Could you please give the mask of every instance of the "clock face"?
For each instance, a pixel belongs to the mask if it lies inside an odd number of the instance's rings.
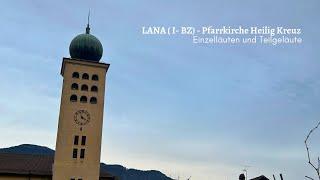
[[[90,113],[89,115],[88,111],[84,110],[79,110],[75,113],[74,118],[75,123],[82,126],[88,124],[90,121]]]

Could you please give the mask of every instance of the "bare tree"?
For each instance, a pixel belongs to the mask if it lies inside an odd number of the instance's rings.
[[[311,134],[319,127],[320,123],[320,120],[317,125],[309,131],[309,132],[304,142],[305,143],[306,151],[307,149],[308,162],[316,172],[317,175],[319,180],[320,180],[320,171],[319,173],[320,165],[320,159],[318,156],[317,161],[317,165],[314,164],[311,160],[310,156],[310,152],[308,144],[308,140],[309,140]],[[308,176],[304,176],[307,178],[311,180],[313,180],[315,179]]]

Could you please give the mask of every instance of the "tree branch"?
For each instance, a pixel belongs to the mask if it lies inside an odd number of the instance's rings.
[[[320,171],[319,173],[320,165],[320,160],[318,156],[318,160],[317,167],[313,164],[310,157],[310,153],[308,143],[308,141],[312,133],[319,127],[320,124],[320,120],[317,125],[309,131],[309,132],[304,142],[305,144],[305,145],[307,152],[308,162],[313,168],[316,172],[319,179],[320,180]],[[304,177],[314,180],[312,179],[314,178],[311,178],[307,176]]]
[[[315,180],[314,179],[308,176],[304,176],[307,178],[311,180]]]

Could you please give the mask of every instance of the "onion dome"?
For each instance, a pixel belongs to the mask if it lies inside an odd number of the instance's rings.
[[[101,42],[94,36],[90,34],[90,29],[89,24],[88,22],[86,29],[86,33],[77,35],[71,42],[69,47],[69,51],[71,58],[84,60],[97,62],[101,59],[103,52],[103,48]]]

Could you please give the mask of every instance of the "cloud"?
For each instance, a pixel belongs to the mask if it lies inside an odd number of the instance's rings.
[[[229,179],[236,178],[245,164],[252,165],[250,176],[264,174],[270,175],[280,172],[285,173],[285,177],[292,180],[300,180],[302,176],[294,176],[298,174],[311,174],[303,159],[303,139],[307,130],[311,127],[320,115],[318,110],[319,90],[318,42],[317,29],[320,24],[312,19],[320,15],[317,9],[320,2],[313,0],[308,3],[296,1],[218,1],[200,1],[196,3],[192,1],[164,1],[150,2],[140,0],[135,2],[87,1],[66,1],[24,3],[13,1],[3,4],[4,9],[0,13],[0,19],[4,25],[1,29],[0,57],[1,63],[0,72],[1,88],[0,111],[3,115],[1,122],[5,136],[1,145],[6,146],[29,142],[54,147],[62,80],[59,74],[62,57],[68,55],[68,45],[75,35],[84,32],[88,8],[92,13],[92,32],[103,42],[105,53],[102,60],[112,63],[107,78],[107,86],[103,140],[103,159],[137,168],[162,170],[174,176],[186,177],[190,175],[195,179]],[[303,30],[303,46],[194,46],[187,37],[148,37],[141,35],[141,25],[193,25],[198,26],[207,24],[220,25],[266,25],[301,26]]]

